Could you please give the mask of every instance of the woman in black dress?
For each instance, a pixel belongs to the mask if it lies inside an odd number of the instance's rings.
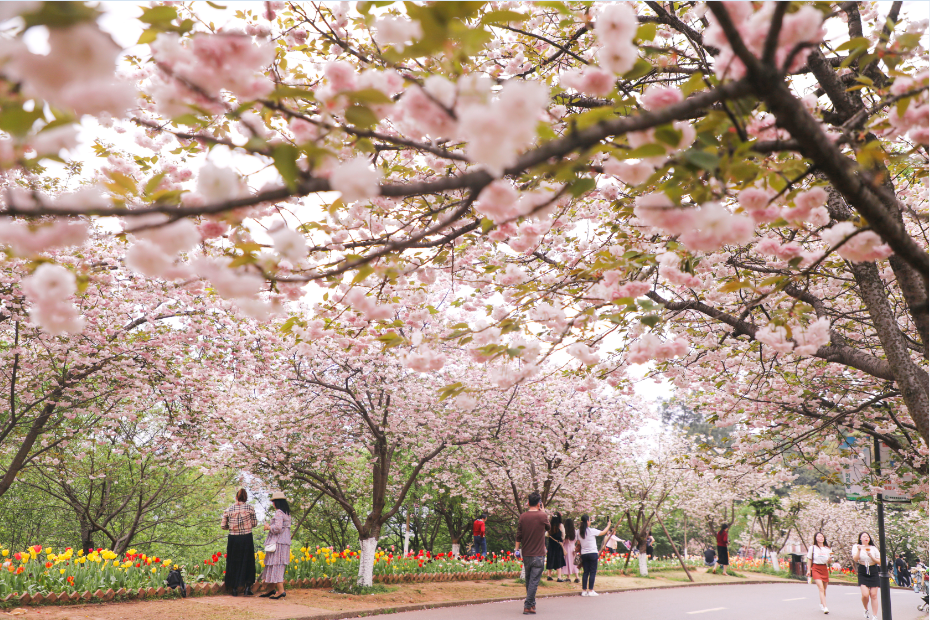
[[[878,596],[880,584],[880,552],[873,544],[870,534],[863,532],[859,535],[858,543],[852,546],[852,557],[858,566],[857,571],[858,584],[860,588],[861,599],[864,609],[865,620],[872,620],[878,618]],[[870,614],[868,606],[870,599],[872,609]]]
[[[550,519],[550,526],[547,536],[547,545],[546,568],[549,572],[547,578],[548,582],[553,580],[552,573],[554,572],[558,575],[557,582],[564,582],[560,575],[560,570],[566,566],[564,550],[562,544],[565,536],[565,532],[560,512],[555,512]]]

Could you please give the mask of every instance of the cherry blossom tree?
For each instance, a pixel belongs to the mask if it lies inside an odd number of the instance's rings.
[[[235,370],[228,357],[239,346],[238,333],[229,327],[237,317],[217,304],[202,287],[178,288],[136,276],[121,266],[111,244],[99,244],[87,249],[82,255],[55,254],[56,263],[10,259],[2,264],[2,305],[0,309],[0,354],[3,358],[0,386],[5,396],[0,412],[0,496],[8,490],[24,467],[42,464],[51,468],[89,438],[117,437],[123,429],[142,423],[143,413],[157,406],[161,411],[158,441],[183,447],[195,439],[198,417],[212,405]],[[79,325],[78,334],[67,332]]]
[[[447,399],[439,390],[444,384],[440,374],[419,372],[426,352],[382,353],[380,344],[374,337],[360,337],[351,316],[347,321],[331,321],[325,329],[321,321],[305,326],[292,322],[289,327],[298,341],[290,350],[269,351],[267,366],[255,368],[251,382],[238,388],[218,415],[215,445],[231,444],[231,452],[217,451],[219,460],[239,459],[243,468],[265,478],[277,480],[284,488],[298,488],[324,495],[339,505],[358,532],[361,550],[358,584],[371,587],[374,556],[383,525],[400,513],[415,485],[446,459],[455,459],[460,446],[498,435],[508,418],[515,388],[505,391],[486,390],[479,399],[466,393]],[[480,370],[464,360],[450,360],[445,373],[478,381]]]
[[[476,480],[469,488],[463,488],[458,492],[475,497],[495,514],[508,517],[514,522],[526,508],[526,498],[531,491],[538,491],[546,508],[576,513],[590,510],[598,505],[603,496],[613,492],[607,481],[611,472],[607,470],[617,449],[618,438],[628,431],[635,412],[620,394],[612,395],[577,391],[574,383],[556,376],[524,385],[513,407],[514,413],[503,433],[489,441],[479,442],[466,447],[467,458]]]
[[[200,279],[251,316],[267,318],[313,283],[327,289],[321,316],[357,310],[370,331],[390,346],[413,347],[416,370],[439,373],[441,340],[498,361],[505,383],[528,380],[547,356],[569,355],[578,384],[590,391],[598,380],[624,386],[631,365],[649,364],[743,436],[735,445],[748,463],[770,463],[777,454],[838,469],[846,457],[820,454],[815,447],[851,431],[881,438],[899,457],[902,471],[918,471],[917,490],[925,489],[928,425],[927,324],[927,88],[926,23],[910,17],[902,4],[772,2],[475,4],[277,3],[228,8],[207,21],[198,5],[156,5],[139,10],[145,52],[125,58],[97,23],[98,10],[79,3],[5,3],[1,17],[17,20],[0,53],[2,91],[0,158],[3,174],[2,240],[15,255],[39,254],[70,243],[71,225],[81,218],[121,217],[127,265],[143,277],[179,284]],[[53,182],[56,159],[78,151],[77,123],[135,138],[132,150],[97,140],[96,153],[106,160],[72,193]],[[397,304],[414,323],[430,312],[415,302],[423,285],[445,290],[451,305],[486,316],[450,321],[417,343],[399,330],[385,333]],[[51,265],[33,283],[34,321],[49,332],[80,333],[86,320],[55,291],[63,282]],[[48,55],[30,50],[24,36],[41,25],[48,29]],[[451,392],[470,387],[455,379]]]

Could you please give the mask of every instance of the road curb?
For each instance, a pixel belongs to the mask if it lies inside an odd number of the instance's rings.
[[[287,620],[339,620],[407,612],[494,603],[522,601],[524,597],[501,597],[499,598],[453,601],[401,605],[360,611],[336,612],[326,614],[288,618]],[[599,590],[599,594],[606,594],[638,591],[661,590],[702,587],[715,587],[739,585],[748,585],[790,583],[803,583],[792,580],[755,580],[729,583],[684,583],[676,585],[660,586],[649,586],[604,590]],[[580,596],[579,592],[564,592],[536,596],[540,599],[544,599],[574,596]]]

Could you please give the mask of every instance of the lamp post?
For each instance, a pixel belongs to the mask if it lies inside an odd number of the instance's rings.
[[[890,595],[890,588],[889,577],[887,568],[883,496],[881,492],[876,494],[879,540],[880,561],[881,563],[879,574],[880,578],[880,585],[882,616],[883,620],[892,620],[892,613]],[[873,437],[874,455],[874,463],[877,475],[881,476],[881,447],[879,439]]]

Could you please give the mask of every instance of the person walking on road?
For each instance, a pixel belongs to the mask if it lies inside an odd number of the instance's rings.
[[[560,513],[555,511],[550,520],[550,527],[547,533],[547,541],[546,568],[549,573],[546,580],[553,581],[553,573],[555,573],[558,582],[563,582],[561,576],[561,571],[566,565],[563,544],[565,533]]]
[[[899,553],[898,557],[895,561],[895,567],[898,577],[897,581],[899,586],[906,587],[911,587],[910,568],[906,561],[903,553]]]
[[[284,598],[286,594],[284,587],[284,576],[287,566],[290,562],[291,530],[291,519],[289,505],[282,492],[274,492],[271,497],[275,512],[270,524],[265,524],[264,529],[269,532],[265,541],[265,567],[261,576],[263,582],[274,585],[274,589],[259,596],[276,600]]]
[[[534,491],[528,495],[528,509],[518,519],[515,548],[517,557],[522,557],[525,575],[526,597],[524,604],[524,615],[536,613],[536,593],[544,568],[544,558],[546,551],[546,532],[550,526],[548,514],[544,510],[539,492]]]
[[[814,541],[807,554],[808,560],[808,576],[817,587],[819,594],[821,611],[825,614],[829,613],[826,603],[826,592],[829,581],[829,566],[832,554],[831,550],[823,532],[817,532],[814,537]]]
[[[578,568],[574,561],[576,556],[575,547],[577,535],[573,520],[569,518],[564,521],[564,539],[562,545],[565,558],[565,565],[562,570],[562,573],[565,577],[565,581],[571,581],[571,576],[574,575],[574,583],[579,583],[578,572]]]
[[[224,587],[227,593],[237,596],[241,587],[245,596],[253,596],[252,587],[256,580],[254,543],[252,531],[258,524],[255,508],[248,503],[248,494],[244,488],[240,488],[235,496],[236,502],[224,511],[221,521],[221,529],[228,530],[226,561],[226,569],[224,575]]]
[[[590,519],[588,515],[582,515],[579,530],[580,551],[582,562],[582,596],[599,596],[594,590],[594,585],[599,557],[596,538],[611,527],[610,517],[603,531],[589,525]]]
[[[728,543],[728,536],[729,524],[724,523],[716,535],[717,558],[717,562],[721,569],[723,575],[727,575],[727,568],[729,564]],[[716,575],[716,566],[713,571]]]
[[[852,558],[858,564],[857,572],[858,584],[860,588],[861,600],[864,610],[864,620],[878,620],[878,596],[880,584],[880,554],[878,548],[873,544],[870,534],[863,531],[859,536],[858,543],[852,546]],[[869,605],[870,599],[872,608],[870,616]]]
[[[487,517],[485,514],[481,514],[474,522],[473,527],[473,546],[476,555],[480,555],[483,559],[487,555],[486,528],[486,524],[485,522]]]

